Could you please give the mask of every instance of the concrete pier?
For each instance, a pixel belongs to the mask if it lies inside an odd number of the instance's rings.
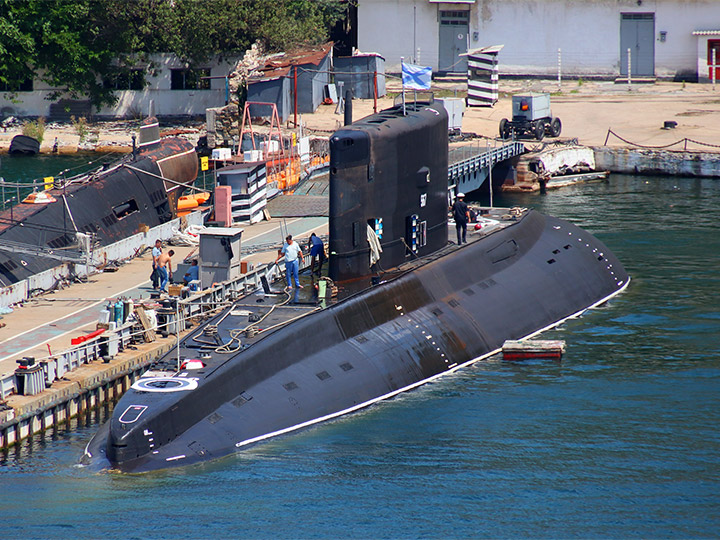
[[[700,177],[720,177],[720,153],[691,151],[680,151],[634,148],[618,148],[603,146],[592,148],[595,154],[596,166],[601,169],[605,169],[615,173],[630,174],[643,174]]]
[[[39,359],[48,356],[48,350],[59,351],[69,347],[71,338],[95,330],[100,310],[108,300],[122,295],[136,299],[149,296],[151,289],[149,281],[151,257],[147,253],[128,262],[116,272],[97,274],[86,283],[72,285],[66,289],[42,296],[37,300],[16,308],[14,312],[3,317],[6,326],[0,330],[0,377],[6,377],[16,369],[16,360],[26,356],[33,356]],[[43,392],[33,396],[12,394],[0,402],[0,448],[7,448],[33,435],[66,423],[72,418],[118,399],[152,363],[175,346],[177,338],[172,334],[165,338],[158,335],[157,340],[146,344],[140,335],[106,362],[100,357],[66,373]],[[290,233],[304,245],[311,231],[321,236],[327,234],[327,218],[321,215],[299,218],[274,219],[253,225],[243,225],[243,260],[258,267],[274,261],[283,236]],[[212,302],[221,302],[233,286],[220,285],[206,292]],[[174,265],[194,248],[173,246],[176,253]],[[187,310],[204,316],[203,307]],[[237,282],[237,287],[245,287],[242,275]],[[184,321],[180,322],[180,339],[184,334]]]

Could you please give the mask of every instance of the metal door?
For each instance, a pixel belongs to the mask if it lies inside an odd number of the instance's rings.
[[[715,51],[714,59],[715,61],[715,80],[720,81],[720,59],[720,40],[708,40],[707,54],[708,76],[709,80],[712,80],[713,56],[713,51]]]
[[[439,44],[439,72],[450,72],[467,73],[467,57],[458,55],[467,52],[467,47],[469,23],[468,11],[440,11]]]
[[[620,54],[621,74],[627,76],[628,57],[627,50],[631,50],[632,76],[654,76],[654,13],[622,13],[621,18]]]

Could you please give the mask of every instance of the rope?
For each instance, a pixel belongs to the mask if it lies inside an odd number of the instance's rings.
[[[687,150],[687,143],[693,143],[698,145],[716,148],[720,148],[720,145],[703,142],[687,138],[684,138],[666,145],[650,146],[652,145],[643,145],[636,143],[634,143],[622,137],[610,129],[608,129],[604,145],[606,146],[611,134],[623,142],[632,146],[648,149],[665,149],[680,144],[684,144],[684,149]]]

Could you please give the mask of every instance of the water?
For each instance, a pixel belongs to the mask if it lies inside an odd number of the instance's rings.
[[[89,170],[100,165],[104,162],[112,161],[117,155],[109,154],[85,153],[76,153],[60,155],[39,154],[35,156],[13,156],[6,154],[0,156],[0,177],[9,183],[26,183],[30,184],[34,181],[41,182],[44,177],[51,176],[59,176],[63,171],[66,178]],[[11,197],[15,198],[13,205],[30,193],[32,189],[20,189],[18,199],[18,192],[13,188],[5,188],[0,194],[0,209],[5,201],[5,206],[9,208]]]
[[[240,455],[196,467],[137,476],[92,473],[74,464],[97,427],[77,424],[10,452],[0,469],[0,506],[5,524],[2,536],[66,538],[116,536],[141,539],[202,537],[295,538],[715,538],[720,527],[720,435],[720,307],[718,302],[720,237],[717,222],[720,205],[720,182],[713,180],[612,176],[609,182],[562,189],[545,195],[520,195],[496,200],[497,204],[529,206],[569,219],[599,236],[623,261],[634,279],[627,291],[608,304],[543,335],[547,339],[567,339],[568,351],[562,362],[508,363],[492,359],[363,412],[263,444]]]

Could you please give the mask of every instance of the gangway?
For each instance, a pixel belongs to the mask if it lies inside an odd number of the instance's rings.
[[[480,188],[488,176],[490,168],[525,152],[524,144],[519,141],[503,141],[497,146],[498,141],[493,141],[494,146],[490,147],[477,144],[457,147],[449,149],[448,163],[448,184],[450,189],[456,192],[471,192]]]

